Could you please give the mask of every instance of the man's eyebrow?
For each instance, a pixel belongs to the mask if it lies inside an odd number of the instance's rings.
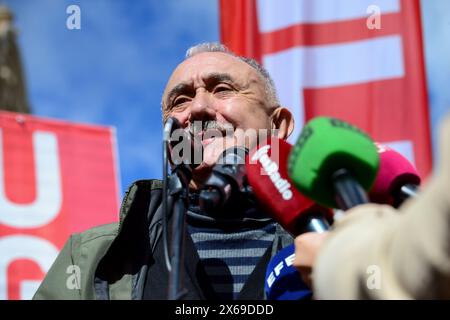
[[[168,92],[166,100],[166,104],[168,105],[172,98],[178,95],[191,89],[192,91],[192,84],[188,82],[183,82],[178,84],[174,87]]]

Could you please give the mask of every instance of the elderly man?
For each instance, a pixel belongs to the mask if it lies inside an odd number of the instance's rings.
[[[187,214],[188,231],[185,237],[185,267],[182,287],[186,289],[185,299],[264,299],[265,268],[270,258],[281,248],[293,242],[292,238],[277,224],[251,202],[236,203],[231,211],[206,213],[199,209],[195,195],[210,174],[213,166],[226,147],[233,146],[245,146],[249,148],[256,144],[257,136],[245,134],[249,130],[266,130],[270,133],[276,132],[278,138],[287,139],[293,128],[293,120],[289,111],[280,106],[272,80],[266,71],[253,60],[236,56],[221,44],[208,43],[195,46],[188,50],[186,59],[175,69],[166,86],[162,100],[163,118],[174,117],[186,128],[190,128],[195,121],[202,121],[203,162],[193,170],[191,185],[191,201]],[[165,265],[161,235],[161,182],[156,180],[142,180],[134,183],[126,194],[121,207],[119,224],[100,226],[72,236],[66,244],[35,295],[35,299],[167,299],[168,273]],[[212,129],[222,132],[232,127],[232,134],[207,138],[208,130]],[[66,270],[79,270],[73,274]]]

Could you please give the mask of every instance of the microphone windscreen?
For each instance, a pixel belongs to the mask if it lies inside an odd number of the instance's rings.
[[[365,190],[369,190],[375,180],[379,164],[379,157],[373,142],[369,136],[354,126],[338,119],[325,117],[318,117],[309,121],[304,127],[289,157],[288,168],[289,175],[296,187],[306,196],[327,207],[338,207],[334,197],[335,192],[331,177],[338,169],[347,169],[351,174]]]
[[[246,165],[247,178],[250,185],[263,210],[272,216],[285,229],[293,235],[299,234],[301,219],[310,213],[322,212],[330,220],[332,220],[332,212],[325,208],[320,207],[314,202],[300,193],[293,185],[287,173],[287,159],[292,147],[286,141],[273,137],[266,144],[262,144],[250,151]]]
[[[268,300],[295,300],[308,299],[312,297],[311,289],[302,281],[300,274],[292,264],[294,259],[295,246],[292,244],[279,251],[270,261],[266,270],[265,292]]]
[[[403,185],[410,184],[419,186],[421,182],[421,178],[414,166],[402,155],[398,152],[388,147],[378,143],[376,145],[380,158],[380,167],[374,184],[369,193],[370,201],[385,204],[391,204],[396,200],[392,198],[397,190],[398,191]]]

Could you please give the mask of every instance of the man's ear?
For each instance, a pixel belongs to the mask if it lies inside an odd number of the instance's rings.
[[[281,139],[286,140],[292,132],[294,128],[294,120],[292,114],[287,108],[279,107],[272,112],[271,117],[271,125],[272,129],[278,129],[278,138]]]

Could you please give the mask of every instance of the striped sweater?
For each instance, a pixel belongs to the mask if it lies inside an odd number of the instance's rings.
[[[253,209],[246,212],[247,220],[244,222],[241,220],[232,221],[228,220],[226,225],[211,218],[192,211],[188,212],[188,230],[197,249],[200,258],[214,290],[220,299],[229,300],[236,299],[249,276],[253,271],[256,265],[267,249],[273,242],[276,229],[275,223],[270,219],[260,215]]]

